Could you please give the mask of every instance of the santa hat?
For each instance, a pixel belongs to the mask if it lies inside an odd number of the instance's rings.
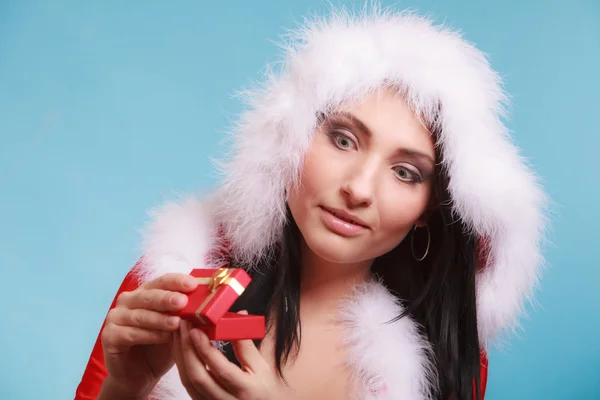
[[[546,222],[544,212],[546,197],[536,177],[512,142],[502,120],[507,102],[498,74],[491,69],[485,55],[451,29],[435,25],[429,20],[410,13],[389,13],[378,9],[358,15],[343,11],[326,18],[310,21],[291,34],[279,70],[270,69],[264,82],[254,89],[244,92],[249,106],[232,133],[232,155],[221,166],[223,177],[221,184],[209,198],[211,217],[227,239],[231,256],[237,262],[252,266],[275,243],[281,239],[286,219],[286,188],[299,177],[303,158],[317,125],[319,113],[332,110],[342,102],[360,98],[369,92],[388,86],[399,88],[414,111],[439,128],[442,163],[450,175],[449,190],[454,212],[480,240],[485,265],[477,272],[476,285],[477,311],[480,339],[484,344],[504,328],[514,327],[538,279],[543,261],[540,246]],[[198,249],[198,257],[205,253]]]

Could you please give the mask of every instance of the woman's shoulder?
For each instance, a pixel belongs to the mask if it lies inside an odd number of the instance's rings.
[[[188,273],[191,269],[210,267],[213,253],[222,247],[213,209],[209,201],[194,197],[187,197],[180,200],[168,202],[149,211],[150,219],[141,231],[141,250],[143,255],[137,267],[136,273],[141,281],[151,280],[167,273]]]

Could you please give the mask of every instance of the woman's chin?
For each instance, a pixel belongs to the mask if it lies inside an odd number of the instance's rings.
[[[327,232],[324,234],[320,234],[313,237],[305,237],[305,241],[312,252],[320,258],[329,262],[343,264],[354,263],[364,261],[370,258],[366,253],[365,249],[366,247],[362,240],[357,240],[358,238],[349,239],[332,233]]]

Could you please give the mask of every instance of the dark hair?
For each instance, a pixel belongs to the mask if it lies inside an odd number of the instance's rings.
[[[405,312],[390,323],[409,315],[417,322],[433,347],[438,378],[438,399],[443,400],[480,399],[480,351],[477,324],[475,290],[475,240],[462,221],[453,213],[448,188],[449,178],[442,166],[437,164],[432,196],[437,206],[428,221],[431,241],[427,257],[419,262],[414,258],[411,248],[411,239],[418,252],[427,248],[427,235],[416,235],[414,230],[395,249],[376,259],[372,267],[372,272],[381,278],[385,286],[395,295],[404,302]],[[287,361],[292,351],[300,346],[300,258],[299,249],[301,234],[288,209],[288,223],[284,229],[283,240],[250,272],[254,281],[233,306],[232,311],[245,309],[252,314],[265,315],[268,322],[276,325],[275,348],[276,366],[280,376],[284,379],[281,368]],[[225,353],[229,360],[237,363],[231,347],[226,345]],[[275,321],[270,321],[273,315],[270,311],[275,311]]]

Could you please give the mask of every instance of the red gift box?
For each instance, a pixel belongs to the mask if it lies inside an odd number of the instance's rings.
[[[229,313],[229,309],[244,291],[251,281],[250,277],[242,268],[221,268],[219,269],[194,269],[189,273],[197,279],[199,284],[195,291],[188,294],[188,302],[186,306],[179,314],[181,318],[190,321],[207,333],[211,340],[224,340],[257,339],[264,337],[265,325],[265,316],[248,315]]]
[[[265,335],[265,320],[264,316],[239,314],[231,312],[227,312],[221,319],[217,325],[199,325],[199,328],[204,331],[211,340],[224,341],[251,339],[262,339]]]
[[[188,294],[188,302],[185,308],[180,312],[180,316],[185,319],[197,324],[198,322],[203,325],[216,325],[243,292],[252,279],[249,276],[243,269],[237,268],[221,268],[219,269],[195,269],[190,272],[190,275],[196,277],[199,285],[194,292]]]

